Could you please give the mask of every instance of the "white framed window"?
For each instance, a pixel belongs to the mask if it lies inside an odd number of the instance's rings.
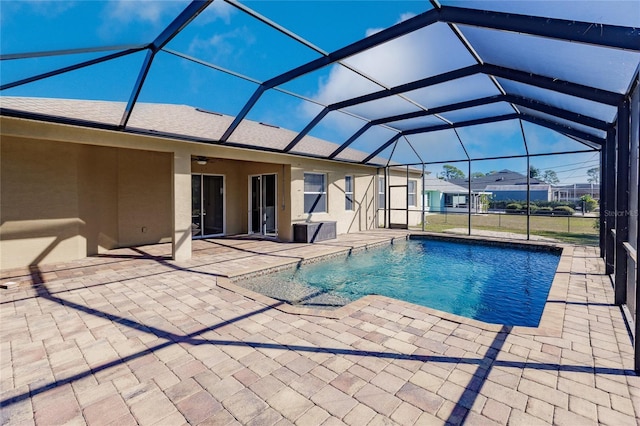
[[[408,206],[414,207],[417,206],[416,199],[417,201],[417,181],[415,180],[409,180],[408,183]]]
[[[323,213],[327,211],[326,174],[318,173],[304,173],[304,213]]]
[[[385,191],[386,185],[385,178],[383,177],[379,177],[378,180],[378,208],[380,209],[384,209],[386,205],[386,198]]]
[[[354,181],[353,176],[347,175],[345,178],[345,211],[353,211],[354,209],[353,205],[354,205],[353,183]]]

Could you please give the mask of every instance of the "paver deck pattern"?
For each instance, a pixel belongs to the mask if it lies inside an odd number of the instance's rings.
[[[16,288],[0,290],[0,335],[2,424],[177,425],[185,424],[220,425],[235,424],[258,425],[497,424],[640,425],[640,379],[633,371],[633,350],[620,308],[613,305],[612,287],[594,247],[571,247],[564,275],[567,297],[547,301],[562,308],[551,317],[556,331],[487,326],[384,297],[370,296],[336,318],[311,311],[285,309],[277,302],[228,290],[217,284],[232,276],[404,237],[403,231],[379,231],[345,235],[321,244],[295,244],[232,238],[193,241],[193,259],[182,263],[170,260],[170,246],[166,244],[118,250],[74,262],[2,272],[2,281],[19,283]]]

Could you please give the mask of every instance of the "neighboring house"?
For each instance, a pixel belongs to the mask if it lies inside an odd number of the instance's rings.
[[[493,194],[492,201],[507,201],[511,200],[522,201],[527,200],[527,190],[526,183],[523,185],[488,185],[484,188]],[[530,186],[530,192],[529,196],[531,201],[551,201],[553,191],[551,185],[543,183],[532,183]]]
[[[578,201],[583,195],[588,195],[597,200],[600,200],[600,185],[592,183],[574,183],[576,184],[560,185],[553,186],[553,190],[552,201]]]
[[[473,192],[492,192],[492,201],[521,200],[527,200],[527,176],[507,169],[505,169],[494,173],[479,177],[475,177],[471,179],[471,188]],[[551,201],[553,193],[551,185],[534,178],[529,178],[530,190],[530,200],[535,201]],[[455,179],[450,182],[465,187],[469,185],[469,179]]]
[[[327,221],[335,222],[338,235],[379,227],[379,207],[385,208],[387,190],[390,205],[404,207],[394,212],[392,223],[415,225],[421,222],[421,172],[397,170],[390,171],[389,185],[377,175],[388,160],[374,158],[369,165],[356,164],[368,155],[348,148],[340,153],[341,162],[314,158],[332,153],[338,145],[309,136],[304,137],[292,152],[304,156],[278,153],[296,136],[296,132],[244,119],[226,144],[216,143],[234,118],[182,105],[137,103],[128,125],[129,132],[115,131],[127,103],[97,101],[2,97],[2,109],[103,123],[94,128],[42,121],[5,116],[1,117],[1,219],[0,262],[2,269],[77,259],[116,248],[172,241],[174,259],[183,260],[191,257],[191,239],[212,236],[247,234],[272,236],[284,241],[293,240],[293,225],[297,223]],[[411,211],[407,223],[407,206]]]
[[[469,191],[468,185],[466,188],[444,180],[427,176],[424,185],[424,200],[426,212],[454,212],[467,213],[469,209],[468,205]],[[471,192],[471,211],[474,213],[486,212],[488,207],[485,196],[491,197],[491,194],[485,191]]]

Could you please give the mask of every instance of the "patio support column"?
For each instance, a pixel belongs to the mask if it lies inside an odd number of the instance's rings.
[[[385,181],[384,179],[385,186],[384,190],[385,200],[385,228],[390,228],[391,219],[390,202],[390,180],[391,174],[388,166],[386,166],[384,170],[385,176]]]
[[[530,205],[531,201],[530,194],[530,187],[531,183],[530,180],[531,176],[530,153],[528,149],[527,139],[521,119],[519,122],[523,143],[525,148],[526,158],[526,168],[527,172],[526,179],[526,201],[527,205],[526,216],[526,230],[527,240],[530,240]]]
[[[527,204],[526,217],[526,228],[527,240],[530,240],[530,205],[531,201],[530,192],[530,179],[531,175],[530,162],[530,157],[527,152],[527,158],[526,156],[527,164],[527,171],[526,200]]]
[[[471,212],[472,214],[471,203],[472,192],[471,179],[471,162],[472,161],[468,160],[468,197],[467,201],[468,213],[468,233],[469,237],[471,235],[472,227]]]
[[[599,239],[600,257],[604,259],[605,255],[605,236],[603,231],[605,228],[605,217],[604,210],[605,212],[604,191],[603,192],[605,176],[604,172],[605,158],[605,148],[601,147],[599,155],[600,160],[599,175],[599,180],[598,184],[599,188],[599,197],[598,195],[599,203]]]
[[[180,261],[190,259],[192,254],[191,211],[191,156],[188,150],[182,150],[173,153],[172,197],[173,213],[172,259]]]
[[[629,132],[630,148],[629,195],[630,195],[629,212],[630,230],[629,241],[630,245],[635,245],[636,252],[635,267],[635,283],[630,276],[628,282],[629,287],[634,287],[634,291],[629,293],[629,297],[635,292],[635,314],[633,319],[635,327],[634,334],[634,368],[636,373],[640,373],[640,316],[637,311],[640,306],[640,260],[637,255],[640,250],[640,224],[639,220],[640,204],[640,190],[639,183],[640,167],[639,152],[640,138],[640,73],[637,73],[635,79],[635,88],[632,92],[629,112],[630,118],[630,128]],[[627,268],[633,274],[633,262],[628,260]],[[631,302],[627,300],[628,306]]]
[[[421,187],[421,192],[420,190],[421,196],[421,224],[422,230],[424,233],[425,229],[425,189],[424,191],[425,185],[425,165],[423,161],[422,166]]]
[[[629,108],[629,100],[624,100],[618,108],[616,143],[617,147],[616,186],[616,206],[615,224],[616,234],[615,249],[616,253],[615,258],[615,305],[621,305],[626,302],[627,268],[627,254],[623,244],[628,241],[629,227],[629,176],[630,172],[629,165],[630,143],[629,122],[630,117]]]
[[[615,129],[609,129],[607,136],[607,140],[605,148],[604,177],[605,177],[604,186],[604,193],[602,197],[604,201],[605,228],[603,229],[605,241],[605,272],[608,276],[614,272],[614,250],[615,246],[612,231],[615,226],[615,178],[616,164]]]
[[[406,169],[406,198],[407,202],[406,203],[406,218],[407,230],[409,226],[409,202],[408,204],[409,196],[409,176],[410,178],[409,171],[409,167],[407,164]],[[416,189],[416,199],[417,197],[417,187]]]

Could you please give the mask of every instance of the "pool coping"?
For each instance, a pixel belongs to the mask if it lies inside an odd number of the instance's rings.
[[[386,240],[353,247],[341,247],[331,252],[307,257],[297,261],[284,261],[280,264],[266,268],[257,268],[237,274],[218,277],[217,284],[220,287],[289,314],[321,317],[340,320],[377,303],[393,303],[404,307],[402,315],[412,318],[422,318],[427,315],[460,324],[472,326],[485,331],[498,332],[508,330],[519,334],[555,337],[561,337],[565,312],[563,304],[559,302],[567,299],[574,249],[573,245],[543,241],[518,241],[482,236],[445,235],[426,232],[407,232],[406,237],[390,237]],[[547,250],[561,250],[559,262],[545,304],[539,325],[535,327],[516,326],[488,323],[443,311],[380,295],[368,295],[336,309],[323,309],[297,306],[269,297],[236,284],[234,281],[296,267],[301,265],[325,260],[336,256],[345,255],[372,248],[388,245],[398,240],[408,240],[413,236],[419,238],[486,243],[510,247]]]

